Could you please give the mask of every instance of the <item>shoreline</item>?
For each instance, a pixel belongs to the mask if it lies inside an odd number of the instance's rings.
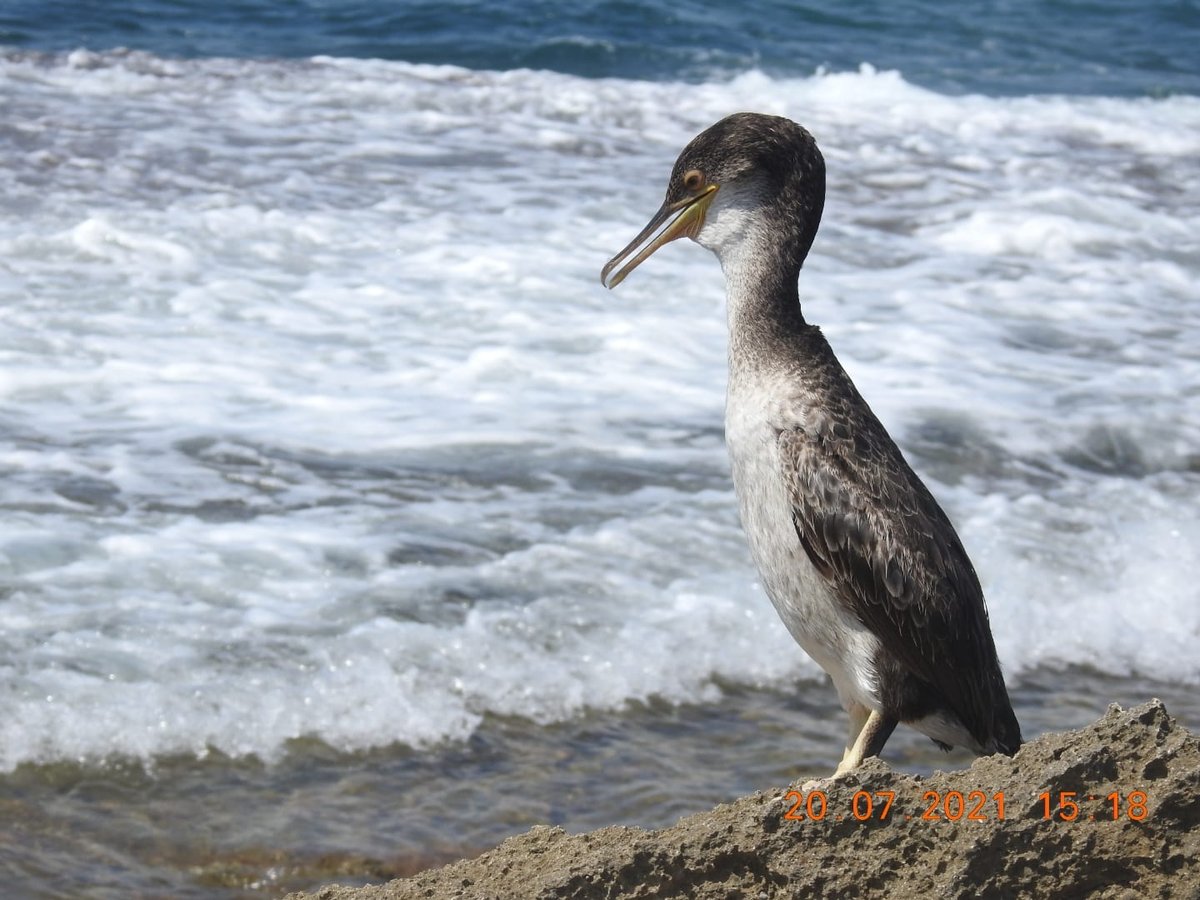
[[[1075,731],[1045,734],[1025,744],[1015,758],[996,756],[977,759],[970,768],[922,777],[896,772],[876,758],[847,776],[800,795],[801,785],[749,795],[657,830],[615,826],[573,836],[558,828],[536,827],[478,856],[384,884],[353,888],[334,886],[288,896],[289,900],[400,900],[410,898],[775,897],[806,895],[827,897],[904,896],[934,892],[938,897],[1018,896],[1200,896],[1200,739],[1171,718],[1160,700],[1126,709],[1114,705],[1095,723]]]

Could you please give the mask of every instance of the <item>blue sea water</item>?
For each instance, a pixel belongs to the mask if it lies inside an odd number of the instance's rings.
[[[366,880],[478,849],[534,823],[651,825],[837,762],[844,721],[824,676],[793,644],[757,585],[737,520],[721,433],[726,338],[719,266],[700,248],[673,243],[612,294],[599,286],[599,268],[656,209],[675,154],[702,127],[739,108],[790,115],[814,131],[830,168],[825,219],[800,283],[805,308],[956,523],[983,581],[1000,654],[1027,736],[1093,719],[1109,703],[1160,694],[1191,726],[1199,722],[1200,532],[1200,16],[1196,3],[791,4],[595,3],[0,3],[0,788],[0,879],[15,896],[259,896],[346,876]],[[884,754],[901,768],[944,765],[926,742],[901,729]]]
[[[1200,33],[1200,5],[1186,0],[1020,0],[950,4],[921,0],[827,3],[756,0],[734,4],[619,0],[573,4],[557,2],[390,2],[383,0],[241,0],[215,3],[202,0],[136,0],[127,3],[79,2],[64,5],[30,0],[8,0],[0,11],[0,45],[45,50],[128,48],[173,57],[299,58],[318,55],[454,65],[483,70],[541,69],[586,77],[703,81],[755,69],[776,77],[807,76],[818,70],[853,71],[863,64],[901,71],[909,82],[947,93],[977,92],[995,96],[1055,93],[1124,96],[1159,96],[1200,91],[1196,41]]]

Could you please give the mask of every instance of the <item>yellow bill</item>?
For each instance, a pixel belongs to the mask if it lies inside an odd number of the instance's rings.
[[[718,184],[705,187],[701,193],[673,203],[665,203],[633,241],[609,261],[601,271],[601,282],[609,289],[614,288],[623,281],[628,274],[663,245],[681,237],[695,238],[703,226],[707,209],[718,190]],[[645,247],[615,273],[612,271],[638,249],[645,242]]]

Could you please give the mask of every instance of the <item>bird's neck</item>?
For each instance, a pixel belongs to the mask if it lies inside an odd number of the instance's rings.
[[[802,259],[798,254],[788,253],[786,247],[748,247],[742,252],[720,254],[726,282],[731,359],[751,360],[793,344],[797,335],[808,329],[800,305],[797,285]]]

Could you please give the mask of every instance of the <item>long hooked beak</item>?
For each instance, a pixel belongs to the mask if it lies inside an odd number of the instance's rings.
[[[609,261],[601,271],[601,282],[611,290],[623,281],[628,274],[663,245],[680,237],[695,238],[703,226],[707,209],[715,196],[719,186],[711,183],[700,194],[670,204],[665,203],[633,241]],[[613,275],[613,270],[669,220],[669,224],[656,236],[629,262]]]

